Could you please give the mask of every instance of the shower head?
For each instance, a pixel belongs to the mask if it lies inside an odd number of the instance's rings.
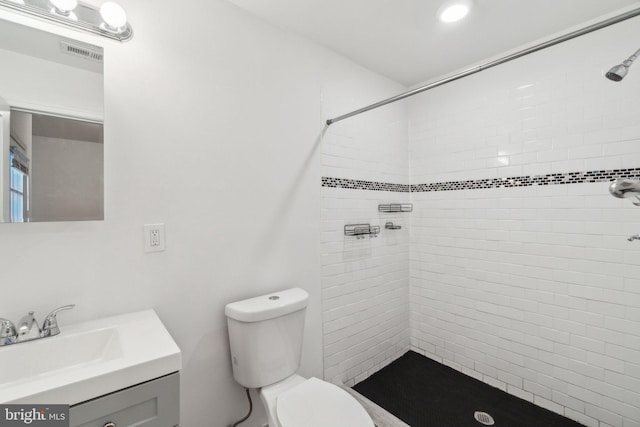
[[[637,58],[640,54],[640,50],[638,50],[630,57],[621,64],[619,64],[613,67],[607,72],[605,76],[610,80],[617,82],[621,81],[625,77],[628,72],[629,68]]]
[[[609,187],[609,191],[612,196],[619,198],[632,197],[637,196],[640,192],[640,181],[620,178],[612,182]]]
[[[629,67],[624,64],[620,64],[613,67],[606,73],[606,77],[610,80],[617,82],[621,81],[626,75],[628,72]]]

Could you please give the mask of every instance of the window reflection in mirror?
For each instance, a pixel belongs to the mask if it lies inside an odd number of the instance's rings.
[[[103,124],[94,122],[12,110],[11,114],[10,151],[11,176],[10,183],[11,222],[90,220],[100,220],[104,218],[103,195]]]
[[[103,134],[103,49],[99,47],[0,19],[0,128],[0,222],[17,222],[99,220],[104,219],[103,190],[104,165]]]

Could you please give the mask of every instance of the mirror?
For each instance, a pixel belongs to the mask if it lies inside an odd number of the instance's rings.
[[[104,174],[103,111],[103,49],[98,47],[0,19],[0,135],[0,222],[74,221],[83,220],[102,220],[104,216],[103,178]]]

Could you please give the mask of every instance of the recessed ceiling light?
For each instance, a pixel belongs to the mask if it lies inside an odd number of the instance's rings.
[[[438,16],[440,20],[446,23],[450,23],[458,21],[464,18],[468,14],[470,10],[472,5],[470,0],[460,0],[456,1],[449,1],[443,4],[438,11]]]

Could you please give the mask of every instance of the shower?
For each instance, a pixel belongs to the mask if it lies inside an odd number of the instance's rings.
[[[633,63],[640,55],[640,49],[631,56],[626,60],[619,64],[613,67],[606,73],[606,77],[610,80],[617,82],[621,81],[625,77],[628,72],[629,68]]]

